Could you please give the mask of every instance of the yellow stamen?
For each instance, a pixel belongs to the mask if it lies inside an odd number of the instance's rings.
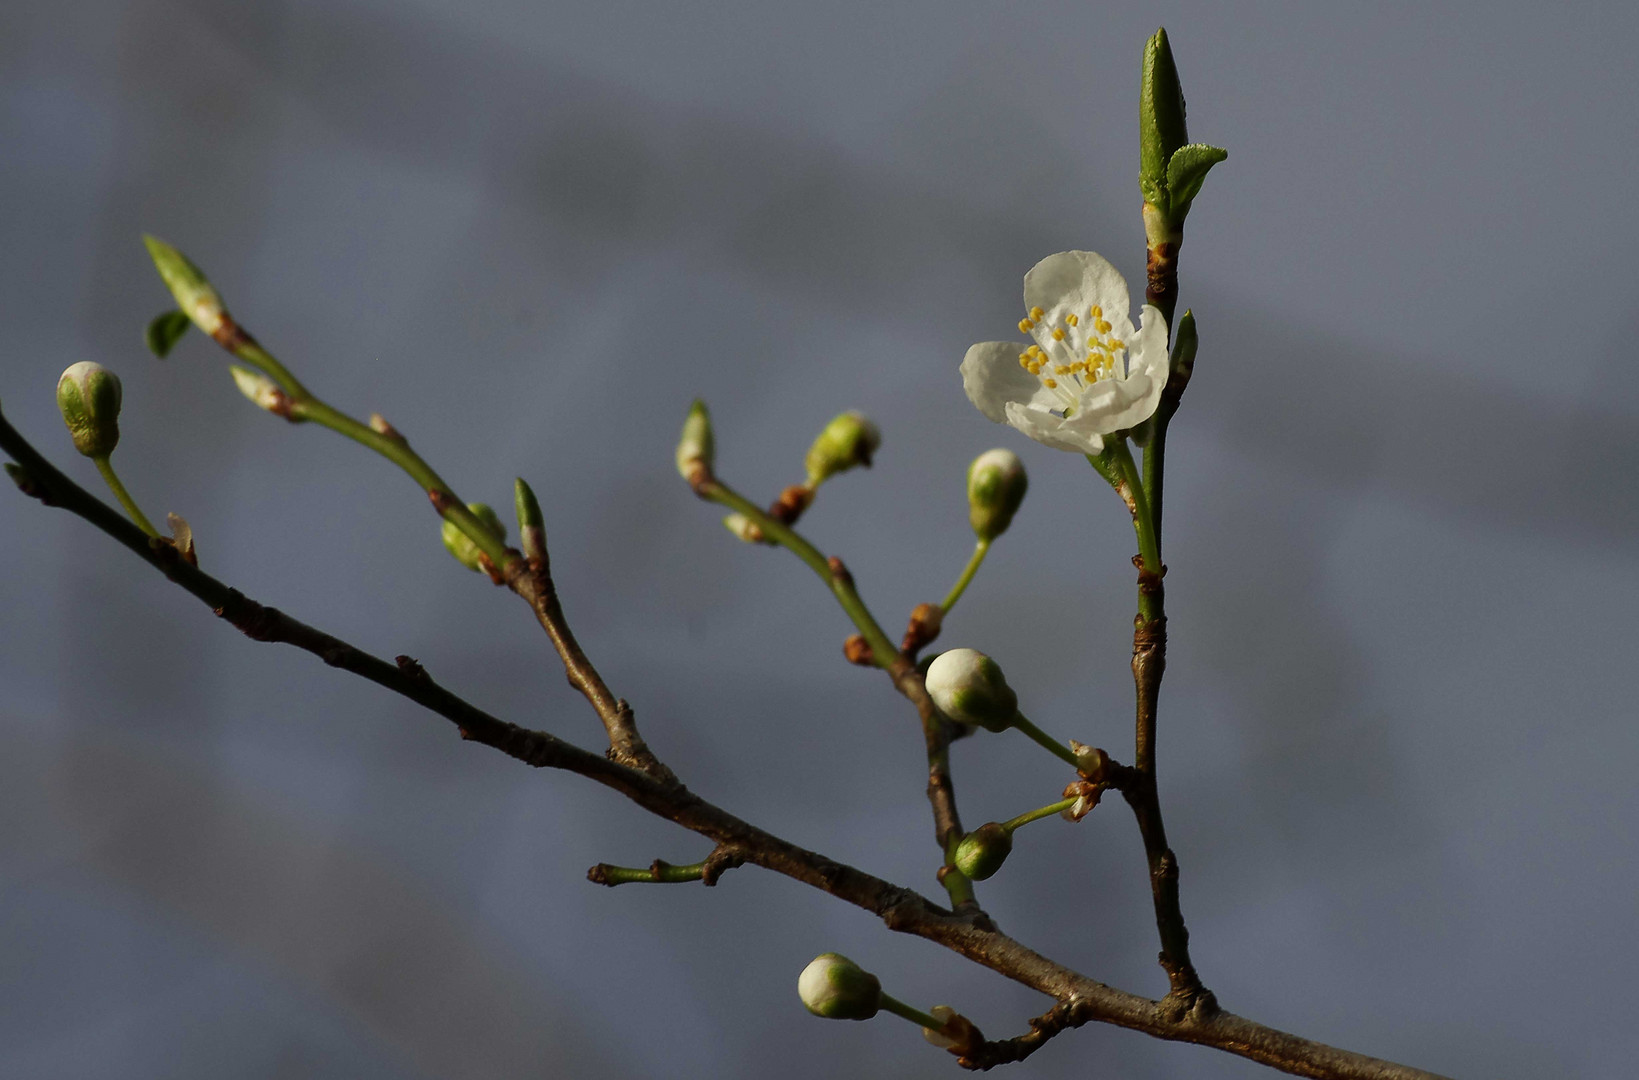
[[[1061,328],[1056,327],[1051,331],[1053,339],[1060,341],[1065,340],[1065,331]]]
[[[1022,320],[1018,323],[1018,328],[1021,333],[1026,333],[1033,328],[1034,324],[1030,319],[1027,318]]]
[[[1098,333],[1103,334],[1109,333],[1113,325],[1099,317],[1095,325]]]
[[[1070,326],[1074,327],[1079,325],[1079,318],[1075,313],[1071,313],[1066,316],[1066,320]]]
[[[1056,389],[1058,384],[1056,380],[1052,378],[1047,378],[1043,380],[1045,386],[1050,389]]]
[[[1031,318],[1039,320],[1044,316],[1045,312],[1040,306],[1031,307],[1029,314]]]

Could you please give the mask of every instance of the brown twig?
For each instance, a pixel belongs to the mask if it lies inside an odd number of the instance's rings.
[[[1444,1080],[1434,1074],[1333,1048],[1270,1028],[1214,1008],[1200,998],[1184,1011],[1110,987],[1047,959],[981,920],[946,910],[918,894],[774,836],[699,798],[666,772],[659,774],[584,750],[554,736],[501,721],[436,684],[419,663],[405,656],[393,664],[251,599],[181,559],[174,549],[150,545],[144,533],[46,462],[0,415],[0,447],[21,467],[47,504],[63,507],[98,527],[255,640],[290,644],[408,698],[454,723],[464,739],[488,745],[527,764],[577,773],[618,792],[645,809],[709,839],[746,861],[812,886],[879,916],[889,929],[926,938],[1055,999],[1067,1008],[1067,1027],[1098,1020],[1168,1039],[1219,1048],[1295,1075],[1332,1080]],[[927,694],[908,665],[894,672],[896,683],[920,708]],[[1015,1043],[1024,1051],[1029,1035],[987,1048]]]

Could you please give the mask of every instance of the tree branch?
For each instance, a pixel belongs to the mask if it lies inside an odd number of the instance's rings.
[[[102,530],[255,640],[283,642],[313,653],[329,665],[360,675],[425,707],[455,724],[463,738],[487,745],[531,765],[575,772],[622,794],[645,809],[735,851],[747,861],[812,886],[879,916],[889,929],[926,938],[1057,1000],[1067,1013],[1066,1027],[1098,1020],[1168,1039],[1218,1048],[1300,1076],[1338,1080],[1446,1080],[1434,1074],[1330,1047],[1216,1009],[1206,998],[1184,1011],[1100,983],[1050,960],[995,929],[988,921],[948,911],[914,892],[778,838],[701,799],[667,773],[662,777],[583,749],[554,736],[501,721],[436,684],[419,663],[405,656],[392,664],[250,598],[182,560],[172,547],[156,542],[52,466],[0,415],[0,447],[21,467],[21,487],[48,505],[66,508]]]

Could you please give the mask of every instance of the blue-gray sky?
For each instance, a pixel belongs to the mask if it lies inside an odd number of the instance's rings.
[[[670,449],[690,398],[712,403],[724,475],[761,498],[797,478],[806,443],[832,413],[859,407],[885,431],[876,468],[829,485],[806,528],[846,560],[885,623],[942,594],[967,554],[964,465],[995,444],[1025,455],[1032,494],[944,635],[997,655],[1041,726],[1130,755],[1131,529],[1083,462],[986,423],[964,399],[954,368],[970,342],[1009,336],[1028,266],[1067,247],[1101,250],[1136,283],[1142,269],[1135,131],[1138,50],[1158,22],[1171,30],[1197,138],[1230,148],[1191,216],[1181,275],[1204,345],[1169,453],[1167,563],[1173,647],[1163,699],[1162,782],[1199,967],[1228,1007],[1276,1026],[1463,1077],[1615,1076],[1639,1054],[1618,990],[1635,963],[1639,426],[1636,175],[1639,15],[1622,4],[916,3],[751,4],[159,0],[64,5],[22,0],[0,9],[0,395],[9,418],[86,482],[50,396],[62,367],[94,358],[124,378],[123,476],[152,513],[184,513],[212,573],[380,654],[412,653],[441,681],[499,714],[595,745],[598,731],[520,604],[453,564],[415,487],[347,442],[255,412],[198,335],[162,364],[143,353],[140,327],[167,303],[138,239],[158,232],[207,268],[247,327],[336,405],[392,419],[466,497],[504,504],[519,473],[540,493],[569,616],[654,745],[700,793],[805,845],[936,893],[915,719],[884,681],[840,662],[844,619],[795,560],[733,541],[675,477]],[[954,1076],[954,1066],[901,1022],[821,1023],[800,1010],[795,975],[815,952],[843,950],[910,1002],[954,1004],[995,1037],[1016,1033],[1047,1001],[814,892],[751,869],[702,887],[597,889],[582,878],[592,862],[693,861],[705,845],[575,777],[541,774],[454,738],[443,723],[292,650],[252,644],[77,521],[0,491],[0,1074],[35,1077]],[[1098,978],[1153,995],[1163,990],[1135,830],[1118,803],[1078,825],[1033,825],[982,899],[1009,932]],[[1253,1077],[1263,1070],[1224,1055],[1096,1027],[1063,1037],[1014,1072],[1027,1077]],[[958,794],[970,824],[1044,803],[1063,777],[1022,738],[960,744]]]

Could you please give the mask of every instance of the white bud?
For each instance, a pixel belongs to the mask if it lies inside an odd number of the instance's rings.
[[[941,712],[954,721],[975,725],[994,732],[1004,731],[1012,725],[1017,714],[1017,696],[1008,685],[1000,668],[990,657],[973,649],[957,648],[940,654],[931,664],[926,675],[926,688]]]
[[[121,382],[114,373],[94,362],[82,361],[67,368],[60,377],[56,394],[59,407],[76,449],[86,457],[99,458],[109,456],[119,441],[118,419],[122,398]]]
[[[1005,532],[1024,497],[1029,483],[1022,462],[1012,450],[997,448],[979,455],[970,465],[967,476],[967,492],[970,505],[970,524],[979,540],[990,541]]]
[[[800,998],[811,1013],[825,1018],[863,1020],[871,1018],[879,1011],[881,998],[880,982],[875,976],[864,971],[847,958],[835,953],[825,953],[815,958],[800,974],[798,989]]]

